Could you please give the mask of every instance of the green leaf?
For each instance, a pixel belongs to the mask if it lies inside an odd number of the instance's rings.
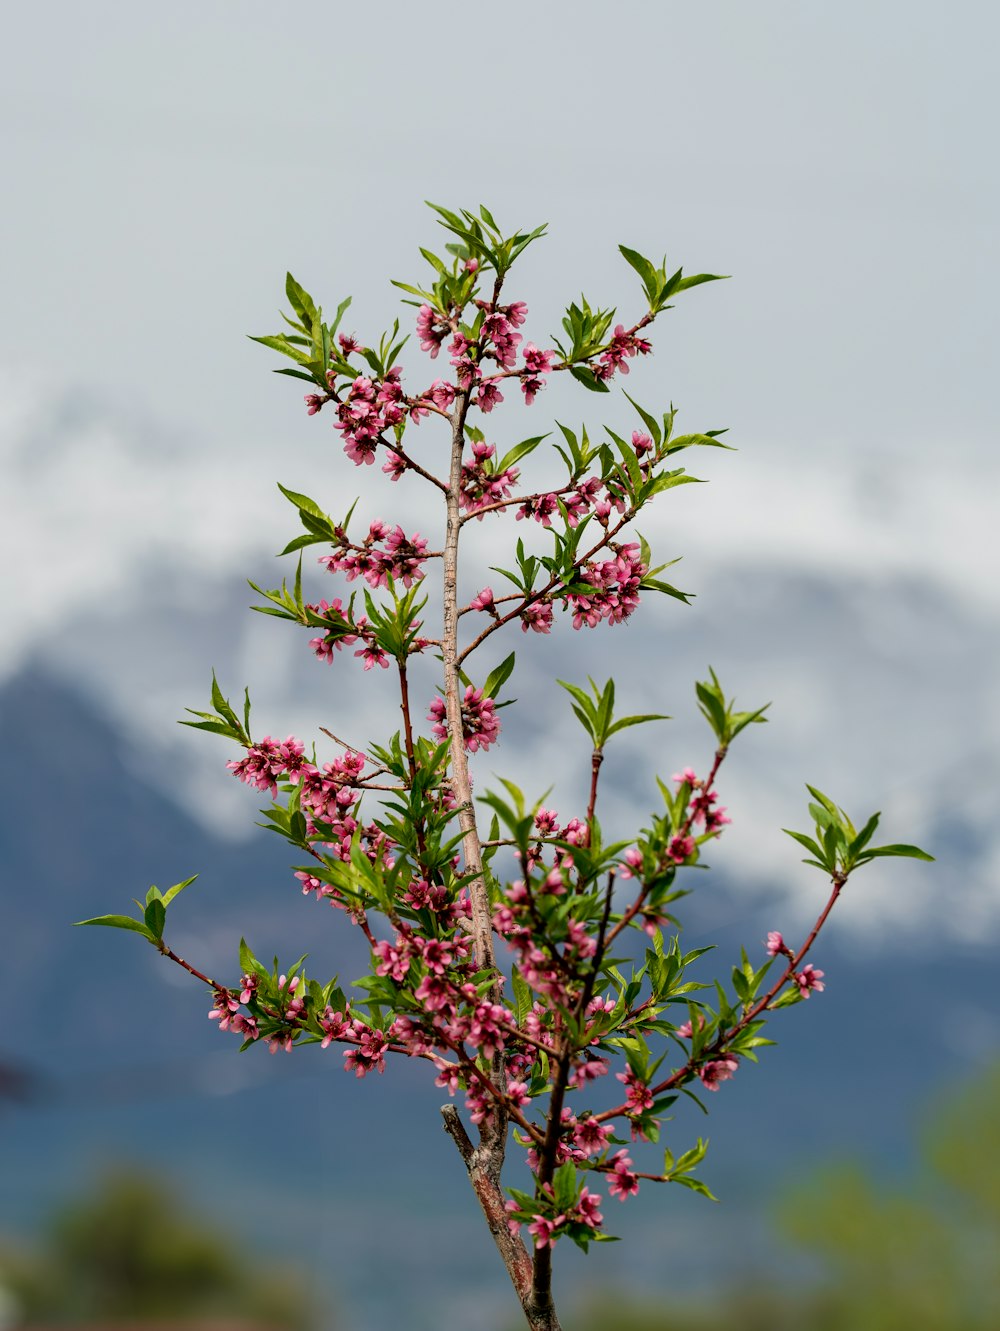
[[[903,857],[914,858],[930,862],[934,862],[934,857],[916,846],[907,844],[893,844],[863,851],[860,859],[865,860],[876,857]]]
[[[329,536],[313,533],[308,533],[292,539],[280,553],[280,557],[318,543],[329,543]]]
[[[654,417],[643,409],[629,394],[625,393],[627,399],[638,413],[650,434],[657,448],[662,444],[663,433],[661,427]]]
[[[312,356],[296,347],[285,335],[269,336],[251,337],[252,340],[271,349],[276,350],[294,360],[299,364],[309,366],[312,362]]]
[[[311,331],[313,326],[317,320],[317,311],[313,300],[295,279],[289,271],[286,275],[286,296],[307,332]]]
[[[298,508],[318,519],[328,521],[328,517],[310,497],[291,490],[278,483],[278,488],[285,497]]]
[[[835,820],[838,814],[838,810],[835,804],[825,795],[817,789],[807,783],[806,787],[815,800],[819,802]]]
[[[656,270],[651,262],[637,252],[623,245],[619,245],[619,251],[626,260],[641,278],[646,295],[652,305],[657,293],[658,283]]]
[[[352,302],[352,296],[347,296],[339,304],[333,321],[329,328],[330,336],[335,335],[339,327],[345,312],[350,306]]]
[[[244,938],[241,938],[239,948],[239,959],[242,972],[246,974],[250,974],[261,968],[249,947]]]
[[[600,393],[606,393],[610,391],[607,384],[603,380],[599,379],[589,367],[583,367],[572,364],[569,368],[572,377],[592,391]]]
[[[877,811],[869,819],[861,831],[850,843],[847,854],[852,858],[867,845],[878,825],[881,814]]]
[[[680,280],[673,289],[674,292],[678,292],[683,291],[704,283],[721,280],[729,280],[730,275],[698,274]]]
[[[173,899],[182,891],[193,883],[197,878],[199,874],[195,874],[187,879],[172,886],[163,894],[162,898],[164,906],[168,906]]]
[[[157,939],[162,938],[166,912],[163,900],[155,898],[145,907],[144,918],[147,929]]]
[[[130,930],[140,933],[151,941],[155,941],[154,936],[144,922],[129,916],[119,915],[106,915],[75,922],[75,927],[88,926],[100,926]]]
[[[495,698],[501,687],[511,675],[515,666],[515,653],[511,652],[488,676],[483,687],[484,697]]]
[[[279,367],[272,372],[290,377],[294,377],[322,389],[326,386],[320,376],[301,370],[297,370],[290,367]]]
[[[784,833],[790,836],[806,849],[811,855],[815,856],[817,860],[823,860],[824,853],[816,842],[806,834],[786,829],[782,829]]]
[[[672,718],[664,714],[645,714],[626,717],[614,722],[608,732],[609,737],[622,729],[639,724],[655,720],[666,719]]]
[[[189,721],[181,719],[178,723],[189,727],[201,729],[208,732],[222,735],[232,739],[239,738],[234,733],[231,727],[222,721]],[[192,709],[184,709],[189,711]]]

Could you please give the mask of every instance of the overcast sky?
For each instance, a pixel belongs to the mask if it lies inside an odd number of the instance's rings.
[[[738,619],[726,570],[770,569],[779,584],[740,583],[739,599],[761,594],[765,641],[746,648],[746,689],[771,676],[776,706],[809,719],[764,762],[777,769],[806,737],[835,775],[903,792],[899,809],[926,813],[935,769],[955,773],[974,757],[988,791],[1000,719],[997,703],[997,325],[996,10],[983,4],[637,3],[455,4],[189,3],[158,7],[104,2],[21,5],[6,16],[0,92],[4,192],[0,342],[0,538],[13,620],[0,647],[0,677],[36,659],[84,682],[154,745],[173,746],[179,706],[198,705],[212,665],[231,667],[233,693],[248,681],[277,731],[297,706],[282,653],[253,626],[208,660],[204,650],[242,576],[271,577],[266,558],[292,534],[274,480],[311,492],[336,513],[363,487],[370,515],[420,517],[415,495],[381,494],[345,462],[326,421],[307,421],[294,383],[269,375],[274,359],[243,335],[275,331],[287,267],[329,308],[353,294],[348,323],[367,342],[400,310],[387,279],[420,277],[418,246],[443,242],[422,200],[491,207],[504,226],[550,224],[514,277],[533,314],[526,332],[541,344],[581,287],[593,302],[638,309],[637,282],[615,249],[620,241],[684,268],[733,274],[733,281],[690,292],[664,320],[653,357],[626,385],[652,408],[678,403],[687,429],[729,426],[738,452],[691,467],[713,484],[681,491],[651,525],[665,557],[687,556],[678,580]],[[851,594],[837,599],[837,651],[866,651],[848,683],[820,633],[802,650],[773,589],[807,573]],[[561,417],[626,423],[626,407],[557,385],[533,407],[493,417],[500,442]],[[840,744],[850,709],[863,709],[869,754]],[[614,635],[591,636],[595,675],[610,667]],[[996,901],[994,839],[974,891]],[[804,630],[823,610],[816,601],[797,608]],[[726,634],[692,623],[717,652]],[[760,782],[740,777],[752,810]],[[980,821],[995,822],[979,783]],[[919,772],[922,800],[903,788]]]

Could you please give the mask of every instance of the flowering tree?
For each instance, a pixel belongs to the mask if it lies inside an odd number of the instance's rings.
[[[766,710],[737,711],[713,672],[695,690],[713,738],[702,776],[689,767],[659,786],[662,807],[629,840],[606,842],[596,811],[605,746],[624,728],[665,718],[616,714],[614,684],[560,682],[585,733],[590,776],[588,807],[565,819],[508,782],[474,800],[469,757],[499,742],[501,694],[515,667],[514,653],[487,669],[505,630],[549,634],[559,612],[580,632],[626,621],[647,592],[687,599],[660,576],[647,543],[628,529],[654,498],[694,480],[674,459],[690,447],[725,447],[718,431],[676,435],[673,409],[655,416],[629,398],[639,422],[628,439],[610,430],[600,444],[560,424],[555,450],[566,470],[561,484],[532,491],[522,484],[521,465],[549,436],[534,435],[499,455],[485,419],[514,391],[533,404],[551,374],[566,373],[598,394],[652,348],[646,332],[675,296],[716,277],[671,273],[624,246],[620,250],[641,281],[645,308],[628,324],[582,299],[568,307],[561,335],[542,349],[524,336],[528,307],[505,293],[511,266],[545,228],[505,237],[486,208],[458,213],[434,207],[450,238],[443,257],[424,249],[432,286],[397,283],[415,308],[419,347],[434,361],[445,347],[452,374],[404,386],[398,322],[375,348],[339,331],[348,299],[331,321],[289,274],[289,332],[255,339],[294,362],[279,372],[308,382],[307,412],[330,416],[350,462],[423,487],[443,507],[443,546],[380,519],[352,535],[353,508],[338,521],[307,496],[283,487],[304,528],[282,553],[300,553],[293,585],[265,591],[259,610],[308,628],[318,660],[350,671],[345,648],[368,670],[395,670],[403,726],[380,743],[349,744],[324,730],[337,755],[323,762],[298,739],[251,738],[249,695],[238,715],[213,678],[212,709],[184,723],[234,740],[245,752],[228,765],[240,780],[271,798],[265,817],[307,862],[294,871],[304,893],[329,902],[366,938],[372,965],[351,991],[307,977],[302,964],[268,969],[241,940],[239,982],[223,984],[175,953],[163,936],[167,908],[192,879],[148,894],[141,918],[113,915],[83,922],[132,929],[213,991],[211,1016],[250,1047],[340,1046],[346,1068],[362,1078],[394,1056],[426,1060],[439,1086],[464,1098],[467,1121],[452,1102],[441,1110],[531,1329],[556,1331],[551,1285],[553,1248],[564,1237],[581,1247],[606,1239],[602,1193],[623,1202],[648,1182],[672,1182],[711,1195],[694,1173],[706,1150],[701,1140],[645,1169],[637,1157],[660,1137],[662,1116],[680,1096],[716,1091],[769,1041],[762,1032],[769,1013],[823,991],[823,971],[804,959],[853,871],[879,856],[930,857],[912,845],[871,846],[877,813],[858,830],[842,810],[811,786],[813,833],[790,832],[831,882],[829,898],[805,940],[794,947],[773,931],[755,961],[744,951],[725,982],[708,986],[687,973],[706,949],[682,950],[672,908],[685,893],[679,876],[730,823],[715,787],[731,742]],[[467,524],[510,517],[525,525],[497,585],[460,595],[459,552]],[[324,570],[365,587],[343,596],[304,600],[301,551],[316,544]],[[410,693],[414,657],[438,659],[440,694],[418,705]],[[530,1186],[504,1188],[502,1174],[511,1141],[525,1154]],[[429,612],[424,571],[439,560],[440,595]],[[609,1072],[622,1085],[617,1097],[599,1094]]]

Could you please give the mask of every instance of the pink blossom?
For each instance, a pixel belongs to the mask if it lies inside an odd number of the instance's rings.
[[[354,1071],[358,1078],[362,1078],[372,1071],[384,1072],[385,1065],[384,1054],[388,1042],[384,1033],[359,1022],[353,1022],[353,1032],[359,1041],[357,1048],[347,1050],[344,1055],[345,1069]]]
[[[591,1193],[588,1187],[584,1186],[581,1190],[575,1209],[571,1218],[593,1229],[597,1229],[603,1221],[603,1216],[598,1208],[602,1200],[601,1195]]]
[[[795,976],[795,981],[803,998],[808,998],[811,991],[821,992],[825,989],[825,985],[822,981],[825,973],[821,970],[815,968],[813,964],[809,963],[799,972]]]
[[[520,377],[520,385],[526,405],[532,405],[537,395],[545,386],[544,380],[539,375],[522,374]]]
[[[387,450],[387,460],[382,469],[383,473],[388,474],[393,482],[398,481],[408,468],[408,464],[399,454],[392,450]]]
[[[220,988],[215,993],[213,1007],[207,1014],[209,1018],[218,1021],[220,1031],[228,1031],[234,1023],[234,1014],[238,1012],[240,1003],[228,989]]]
[[[520,521],[532,517],[542,525],[550,528],[552,516],[558,512],[559,505],[557,496],[553,493],[548,493],[536,497],[529,497],[517,511],[516,520]]]
[[[442,977],[427,973],[423,978],[414,993],[415,998],[424,1004],[429,1011],[442,1011],[454,1008],[453,991],[453,985]]]
[[[453,359],[452,363],[455,368],[459,383],[463,389],[470,389],[481,377],[481,371],[472,359],[467,355]]]
[[[457,1065],[441,1061],[436,1063],[440,1070],[438,1075],[435,1079],[435,1085],[448,1090],[451,1096],[455,1095],[461,1083],[461,1072]]]
[[[531,1098],[528,1092],[528,1083],[518,1080],[510,1080],[507,1084],[507,1097],[511,1104],[517,1107],[530,1103]]]
[[[512,368],[516,360],[517,346],[522,340],[522,335],[513,331],[514,325],[501,311],[485,315],[481,327],[481,337],[492,345],[492,356],[504,368]]]
[[[447,331],[447,325],[439,322],[439,318],[430,305],[424,304],[419,307],[416,325],[416,329],[420,344],[421,350],[428,352],[432,359],[436,358]]]
[[[305,395],[304,400],[307,407],[307,414],[311,416],[319,411],[323,405],[324,399],[317,394],[314,393]]]
[[[228,762],[227,768],[233,771],[239,780],[259,790],[276,794],[278,778],[293,778],[305,767],[304,750],[301,742],[290,736],[280,743],[266,735],[262,740],[247,747],[246,757]]]
[[[611,623],[618,623],[628,618],[638,606],[641,581],[648,571],[647,566],[639,558],[640,547],[636,541],[613,547],[616,557],[605,561],[586,563],[580,571],[579,581],[589,583],[594,590],[586,593],[572,593],[567,598],[567,605],[573,611],[573,628],[594,627],[605,618]]]
[[[485,751],[499,738],[500,722],[496,713],[493,699],[485,697],[482,691],[470,685],[466,689],[462,705],[463,735],[466,747],[470,752]],[[439,697],[432,701],[428,719],[432,722],[432,733],[439,739],[448,738],[448,729],[445,721],[446,711],[444,700]]]
[[[604,1149],[613,1134],[613,1127],[609,1124],[600,1123],[593,1115],[589,1115],[577,1121],[573,1130],[573,1142],[587,1156],[597,1155]]]
[[[475,598],[470,602],[470,609],[477,611],[486,611],[492,609],[494,604],[494,595],[491,588],[487,586],[479,592]]]
[[[526,633],[529,629],[540,634],[549,634],[553,620],[553,611],[551,603],[546,600],[539,600],[528,605],[520,613],[522,631]]]
[[[691,1020],[690,1019],[676,1028],[676,1036],[687,1039],[691,1038],[693,1033]],[[699,1013],[698,1018],[699,1029],[704,1029],[706,1024],[706,1020],[703,1014]]]
[[[773,957],[779,954],[786,952],[786,946],[782,934],[777,931],[770,931],[767,936],[767,940],[766,949],[769,955]]]
[[[535,1239],[535,1248],[542,1249],[555,1244],[554,1233],[558,1223],[564,1222],[565,1216],[559,1216],[554,1221],[541,1216],[535,1216],[529,1224],[528,1229]]]
[[[698,1070],[698,1074],[705,1087],[711,1091],[716,1091],[720,1083],[731,1078],[739,1066],[736,1058],[727,1056],[707,1062]]]
[[[453,402],[456,394],[453,385],[439,379],[434,381],[426,394],[440,410],[447,411]]]
[[[624,855],[625,865],[621,867],[619,872],[621,878],[631,878],[637,874],[643,867],[643,855],[641,850],[635,846],[626,851]]]
[[[327,1005],[323,1015],[319,1020],[319,1024],[324,1032],[324,1037],[321,1043],[321,1048],[327,1048],[332,1041],[338,1039],[349,1029],[351,1022],[348,1011],[340,1012]]]
[[[407,941],[397,937],[395,946],[384,940],[378,940],[373,947],[373,953],[378,959],[375,968],[376,975],[390,977],[397,982],[401,982],[405,977],[410,967],[409,947]]]
[[[506,1046],[506,1034],[500,1023],[514,1025],[514,1015],[501,1005],[485,1002],[479,1004],[474,1011],[469,1029],[468,1038],[486,1059],[490,1059]]]
[[[633,1172],[631,1167],[633,1163],[624,1148],[615,1153],[614,1160],[614,1167],[609,1179],[609,1193],[623,1202],[630,1196],[639,1193],[639,1181],[637,1175]]]
[[[370,642],[365,648],[354,653],[355,657],[362,658],[364,671],[368,671],[377,666],[383,669],[388,669],[388,658],[381,646],[374,642]]]
[[[491,1120],[494,1112],[493,1103],[488,1091],[477,1081],[468,1088],[466,1096],[466,1105],[470,1112],[471,1121],[476,1124],[481,1124]]]
[[[630,1113],[640,1114],[652,1109],[654,1103],[654,1099],[647,1083],[640,1078],[629,1066],[623,1073],[616,1074],[616,1079],[624,1083],[626,1090],[626,1096]]]
[[[533,374],[546,374],[551,372],[553,361],[557,354],[554,350],[541,351],[530,341],[524,348],[523,355],[526,369]]]
[[[491,381],[480,382],[478,393],[474,404],[485,413],[491,412],[497,404],[504,400],[495,382]]]
[[[677,864],[684,864],[695,852],[695,843],[693,837],[677,834],[671,838],[667,848],[667,856]]]
[[[546,837],[554,837],[558,835],[558,827],[557,814],[542,807],[537,810],[534,820],[534,826],[539,835]]]
[[[596,940],[588,933],[585,925],[580,921],[570,918],[567,923],[568,942],[579,958],[584,959],[593,955],[596,950]]]

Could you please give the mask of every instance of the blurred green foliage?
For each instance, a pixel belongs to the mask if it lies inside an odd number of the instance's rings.
[[[318,1323],[319,1309],[301,1273],[270,1267],[265,1256],[242,1245],[233,1227],[213,1227],[189,1214],[160,1179],[129,1169],[115,1169],[103,1178],[94,1192],[71,1201],[52,1217],[38,1246],[30,1250],[0,1249],[0,1284],[14,1295],[23,1319],[56,1321],[214,1318],[265,1325],[272,1331],[306,1331]]]
[[[639,1305],[625,1297],[593,1302],[566,1323],[574,1331],[798,1331],[807,1326],[810,1331],[996,1331],[1000,1323],[1000,1068],[996,1066],[959,1093],[942,1098],[925,1116],[916,1169],[903,1186],[887,1183],[858,1161],[829,1163],[798,1182],[779,1203],[778,1229],[797,1249],[809,1252],[823,1273],[812,1283],[775,1277],[748,1290],[725,1287],[698,1300]]]

